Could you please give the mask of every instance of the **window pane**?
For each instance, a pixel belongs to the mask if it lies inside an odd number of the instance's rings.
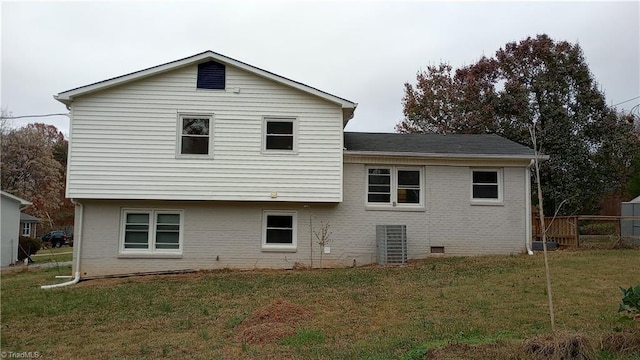
[[[148,249],[148,232],[133,232],[127,231],[125,234],[124,248],[129,249]]]
[[[376,175],[370,174],[369,177],[369,184],[387,184],[387,185],[391,183],[391,179],[390,175]]]
[[[293,234],[292,230],[280,229],[267,229],[266,238],[266,244],[293,244]]]
[[[473,185],[473,198],[492,199],[498,199],[498,186],[496,185]]]
[[[474,171],[473,174],[473,183],[480,183],[497,184],[498,180],[498,175],[496,171]]]
[[[207,137],[200,137],[182,136],[181,154],[208,154],[208,150],[209,138]]]
[[[288,215],[282,215],[284,216],[276,215],[268,215],[267,218],[267,228],[286,228],[291,229],[293,226],[293,217]]]
[[[267,135],[266,140],[266,149],[277,150],[293,150],[293,136],[289,135],[290,136],[279,136]]]
[[[126,228],[125,226],[126,231],[131,231],[135,232],[138,231],[147,232],[148,230],[148,225],[138,224],[126,224]]]
[[[267,124],[267,134],[284,134],[293,135],[293,122],[288,121],[286,122],[268,121]]]
[[[398,189],[397,194],[398,199],[398,203],[420,203],[420,190],[418,189]]]
[[[183,118],[183,129],[182,134],[187,135],[209,135],[209,119],[189,118]]]
[[[378,203],[389,203],[390,201],[390,194],[374,194],[370,193],[369,195],[368,193],[368,202],[373,203],[377,202]]]
[[[420,188],[420,171],[398,171],[398,186],[403,187]]]
[[[175,224],[179,224],[180,222],[180,215],[178,214],[158,214],[157,217],[157,222],[160,223]]]
[[[156,232],[156,243],[155,245],[156,249],[179,249],[179,232]]]
[[[126,220],[127,224],[135,223],[140,224],[148,224],[149,222],[149,214],[143,213],[145,214],[140,214],[130,213],[126,215]]]
[[[369,169],[369,174],[385,174],[390,175],[390,169],[386,168],[381,168],[383,169]]]
[[[389,190],[391,189],[389,185],[370,185],[369,188],[369,193],[388,193],[392,192]]]

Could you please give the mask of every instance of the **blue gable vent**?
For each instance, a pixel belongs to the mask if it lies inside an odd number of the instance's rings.
[[[225,65],[212,61],[207,62],[198,64],[197,88],[204,89],[225,89]]]

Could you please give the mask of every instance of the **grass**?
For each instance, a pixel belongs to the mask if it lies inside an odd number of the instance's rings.
[[[62,262],[72,261],[73,248],[68,246],[64,246],[59,248],[54,248],[40,249],[36,254],[31,256],[32,260],[37,264],[39,263]]]
[[[368,359],[477,358],[508,358],[514,355],[526,358],[523,348],[526,340],[547,334],[550,328],[546,298],[542,254],[528,255],[438,258],[416,262],[404,267],[368,267],[314,271],[227,271],[84,281],[74,286],[44,291],[38,285],[53,283],[59,269],[42,269],[2,275],[1,294],[2,331],[0,341],[1,351],[36,352],[48,358],[144,359],[184,357],[212,359],[243,358]],[[557,327],[564,331],[577,332],[596,341],[614,332],[640,331],[638,321],[621,321],[617,311],[621,296],[620,288],[637,284],[640,278],[640,249],[619,249],[615,250],[559,251],[550,254]],[[258,345],[245,342],[237,336],[244,320],[278,298],[309,310],[312,315],[300,321],[293,332],[279,340]],[[618,354],[603,350],[596,353],[599,358],[640,358],[640,353]]]

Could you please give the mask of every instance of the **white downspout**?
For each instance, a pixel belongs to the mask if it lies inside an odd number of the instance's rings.
[[[75,284],[80,281],[80,266],[81,250],[81,246],[83,235],[83,227],[82,229],[83,221],[84,209],[82,204],[78,202],[71,198],[72,203],[79,208],[79,215],[75,222],[77,225],[77,238],[74,238],[74,247],[76,251],[75,255],[75,271],[73,279],[67,282],[49,285],[45,285],[41,286],[41,289],[48,289],[66,286]]]
[[[528,255],[533,255],[532,246],[532,231],[531,227],[532,225],[531,202],[531,176],[530,169],[535,163],[534,159],[532,159],[529,165],[525,169],[525,186],[526,192],[525,199],[526,225],[526,229],[525,244],[527,251]]]

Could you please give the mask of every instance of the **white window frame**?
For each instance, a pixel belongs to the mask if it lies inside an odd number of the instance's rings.
[[[278,154],[289,155],[298,153],[298,119],[294,117],[264,116],[262,124],[262,152],[266,154]],[[278,149],[267,149],[267,124],[270,122],[288,122],[292,123],[292,150]]]
[[[264,210],[262,218],[262,251],[268,251],[295,252],[297,249],[297,211],[268,210]],[[267,218],[272,215],[275,216],[292,216],[292,244],[267,244]]]
[[[119,244],[119,253],[125,255],[182,255],[183,249],[184,219],[184,211],[179,209],[163,209],[141,208],[124,208],[121,212]],[[148,249],[125,249],[125,238],[127,215],[132,213],[141,214],[149,214]],[[156,242],[157,220],[157,214],[177,214],[180,216],[178,249],[156,249],[155,246]]]
[[[503,204],[503,190],[504,186],[503,175],[503,168],[470,168],[470,197],[472,205],[499,205]],[[473,191],[474,185],[488,185],[490,184],[478,183],[479,184],[474,183],[473,178],[474,172],[493,172],[497,173],[497,182],[495,185],[497,186],[498,198],[474,198]]]
[[[195,113],[179,112],[177,115],[177,125],[176,158],[213,158],[214,115],[213,114],[199,113]],[[209,123],[208,148],[208,154],[182,154],[183,124],[183,118],[195,118],[208,119]]]
[[[29,222],[23,222],[21,228],[21,236],[30,237],[31,237],[33,223]],[[24,231],[27,230],[26,232]]]
[[[410,211],[425,211],[425,199],[426,187],[424,166],[406,166],[384,165],[370,165],[365,167],[365,209],[376,210],[387,210]],[[388,203],[378,202],[369,202],[368,196],[369,194],[369,169],[390,169],[391,181],[390,195],[390,200]],[[420,181],[420,188],[419,203],[402,203],[398,202],[398,171],[419,171]]]

